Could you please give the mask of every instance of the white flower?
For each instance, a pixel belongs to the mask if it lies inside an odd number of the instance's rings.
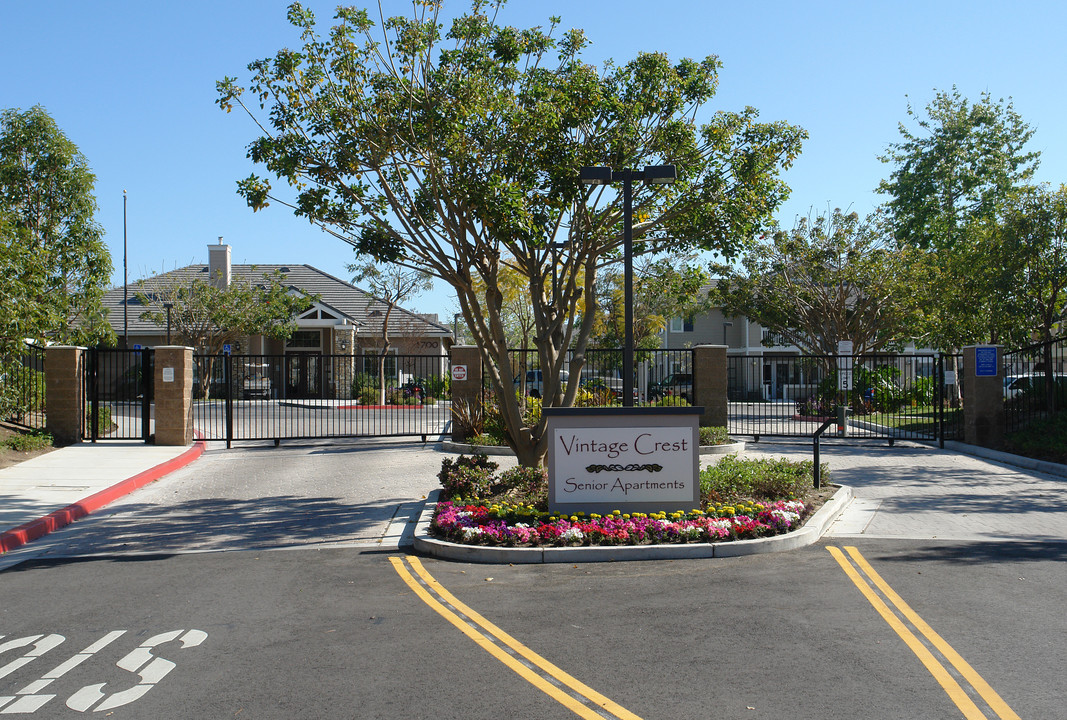
[[[468,527],[463,529],[463,540],[471,540],[485,533],[481,527]]]
[[[571,528],[562,533],[562,537],[565,541],[572,542],[579,542],[583,540],[584,534],[579,528]]]

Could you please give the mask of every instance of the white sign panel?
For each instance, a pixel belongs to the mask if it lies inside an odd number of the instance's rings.
[[[467,377],[467,365],[453,365],[451,368],[451,375],[453,380],[458,381],[464,381]]]
[[[844,369],[839,369],[838,374],[838,390],[847,391],[852,389],[853,372],[851,367]]]
[[[166,383],[170,383],[174,382],[175,373],[174,372],[174,368],[170,367],[164,367],[162,370],[162,381]]]
[[[549,440],[550,510],[567,512],[582,511],[598,513],[673,510],[691,510],[699,505],[697,414],[645,415],[631,409],[629,414],[549,416]]]

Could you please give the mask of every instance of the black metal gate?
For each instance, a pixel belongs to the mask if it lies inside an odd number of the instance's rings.
[[[728,430],[732,436],[811,438],[820,425],[830,419],[845,418],[832,434],[871,439],[941,441],[955,437],[960,420],[958,402],[952,402],[955,378],[945,373],[947,356],[934,354],[882,354],[861,356],[827,355],[821,356],[769,355],[728,358]]]
[[[450,362],[448,356],[394,355],[326,355],[318,353],[290,353],[283,355],[196,355],[194,377],[194,431],[200,439],[234,441],[363,437],[418,436],[424,440],[442,435],[451,419]]]
[[[93,442],[104,440],[133,440],[150,441],[152,433],[153,369],[154,352],[149,349],[128,349],[90,348],[86,354],[86,369],[83,377],[87,409],[84,418],[82,437]]]

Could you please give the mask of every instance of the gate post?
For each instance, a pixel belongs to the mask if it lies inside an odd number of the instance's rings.
[[[450,351],[451,357],[452,434],[453,441],[462,442],[474,433],[469,423],[471,411],[482,413],[482,360],[479,348],[475,346],[453,346]]]
[[[699,422],[700,426],[728,427],[728,410],[727,391],[728,377],[726,345],[699,345],[694,348],[693,393],[694,406],[703,406],[704,410]]]
[[[164,346],[155,348],[154,388],[155,394],[155,444],[175,446],[190,445],[193,440],[193,406],[192,401],[193,379],[193,348],[178,346]]]
[[[965,393],[963,398],[964,420],[964,441],[968,444],[991,448],[999,448],[1003,441],[1005,424],[1004,417],[1004,394],[1002,356],[1002,348],[998,346],[969,346],[964,348],[964,383]]]
[[[86,410],[85,395],[85,348],[72,346],[54,346],[46,348],[45,364],[46,386],[46,429],[53,437],[56,445],[67,445],[79,442],[82,438]]]

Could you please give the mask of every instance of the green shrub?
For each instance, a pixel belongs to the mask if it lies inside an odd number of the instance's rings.
[[[32,432],[15,434],[4,441],[4,444],[11,449],[21,452],[28,452],[42,449],[53,445],[53,438],[49,433],[33,431]]]
[[[367,405],[376,405],[380,404],[380,393],[377,387],[366,386],[362,388],[359,393],[358,397],[360,404]]]
[[[701,499],[703,504],[748,499],[773,501],[800,498],[813,484],[813,463],[809,461],[792,461],[784,459],[739,459],[733,454],[722,458],[717,465],[706,468],[700,472]],[[825,482],[829,477],[828,468],[824,465],[822,469],[822,477]]]
[[[438,477],[447,498],[463,497],[467,498],[484,497],[489,495],[494,484],[493,474],[499,466],[496,462],[490,461],[485,454],[476,454],[472,456],[461,455],[454,461],[450,458],[445,458],[442,463],[442,468]]]
[[[98,426],[98,433],[103,436],[112,430],[112,418],[111,409],[109,405],[102,403],[98,405],[97,418]],[[87,406],[85,416],[85,435],[91,434],[91,420],[92,416],[90,407]]]
[[[727,428],[720,426],[712,427],[699,427],[699,445],[704,446],[728,444],[732,441],[728,433]]]
[[[653,404],[653,406],[660,407],[685,407],[689,406],[688,401],[683,397],[679,395],[663,395],[656,400]]]
[[[450,399],[451,396],[450,377],[446,375],[437,375],[425,378],[423,386],[424,390],[428,397],[440,399]]]
[[[522,495],[528,497],[547,495],[548,483],[547,469],[543,467],[533,468],[517,466],[501,472],[498,482],[503,492],[516,491]]]
[[[1067,463],[1067,412],[1059,412],[1050,418],[1030,423],[1022,430],[1008,435],[1005,439],[1005,451],[1037,459],[1060,463]]]

